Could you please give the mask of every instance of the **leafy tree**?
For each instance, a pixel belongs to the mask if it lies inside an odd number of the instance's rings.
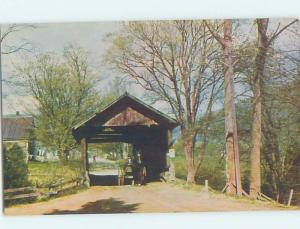
[[[251,163],[251,175],[250,196],[253,198],[257,198],[258,194],[261,190],[261,181],[260,156],[262,137],[262,129],[261,131],[262,123],[262,94],[264,77],[265,73],[265,64],[267,60],[267,54],[269,49],[271,45],[278,36],[291,25],[299,20],[294,20],[289,23],[281,28],[278,26],[277,30],[273,34],[269,35],[268,30],[269,18],[265,18],[263,19],[257,19],[256,21],[258,33],[257,52],[255,58],[254,73],[252,78],[253,98],[253,113],[252,136]]]
[[[25,66],[18,68],[19,73],[24,77],[28,91],[37,100],[36,111],[34,114],[36,127],[35,132],[38,141],[42,142],[46,146],[56,150],[61,160],[64,160],[68,158],[69,151],[76,147],[76,143],[71,133],[72,127],[89,116],[95,109],[100,100],[95,90],[95,83],[92,75],[88,67],[86,54],[82,49],[71,46],[65,48],[63,57],[60,59],[50,54],[39,56],[33,61],[28,62]]]
[[[4,159],[3,163],[4,167],[3,171],[4,175],[4,187],[5,189],[10,188],[14,188],[25,187],[31,184],[28,180],[28,169],[27,164],[25,160],[26,155],[22,149],[19,145],[15,143],[10,147],[8,148],[4,146],[3,149],[3,159]]]
[[[273,92],[274,89],[273,84],[277,84],[285,85],[284,81],[288,82],[291,78],[291,71],[294,65],[290,58],[285,55],[285,58],[279,58],[283,53],[275,43],[281,34],[291,26],[296,26],[298,20],[292,20],[283,26],[279,22],[275,30],[271,31],[272,26],[271,26],[268,18],[254,20],[257,27],[257,40],[249,40],[240,46],[237,52],[238,60],[235,69],[238,74],[239,72],[239,82],[245,87],[244,91],[248,91],[248,95],[250,95],[252,104],[252,117],[248,118],[252,120],[251,129],[251,147],[250,152],[251,158],[250,162],[251,166],[250,172],[251,176],[250,195],[253,198],[257,198],[258,194],[261,191],[262,177],[261,167],[262,168],[261,160],[265,158],[265,155],[261,155],[261,150],[272,146],[266,147],[269,143],[277,138],[274,134],[273,138],[269,135],[272,131],[272,124],[268,119],[270,112],[269,108],[273,99],[277,105],[278,99]],[[267,141],[264,137],[269,136]]]
[[[265,77],[264,84],[264,89],[266,95],[263,101],[262,125],[263,143],[261,151],[262,153],[262,190],[274,198],[283,203],[285,202],[288,197],[289,191],[293,188],[295,192],[294,200],[297,202],[297,191],[299,194],[299,187],[297,190],[297,184],[300,180],[300,169],[299,165],[300,161],[300,143],[299,139],[300,127],[299,116],[300,112],[299,107],[299,93],[300,89],[299,84],[299,75],[297,67],[288,73],[289,78],[284,76],[286,82],[279,85],[277,82],[278,78],[274,79],[274,73],[271,77]],[[278,70],[282,78],[285,74]],[[267,70],[266,76],[270,74]],[[287,58],[285,54],[285,59]]]

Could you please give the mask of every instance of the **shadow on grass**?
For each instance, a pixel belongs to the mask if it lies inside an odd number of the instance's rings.
[[[90,202],[82,206],[80,209],[76,210],[60,210],[56,209],[51,212],[52,213],[48,213],[45,215],[49,215],[70,214],[98,214],[119,213],[131,213],[135,211],[140,204],[138,203],[132,204],[128,204],[123,201],[118,200],[113,198],[108,198],[110,199],[99,200],[94,202]]]

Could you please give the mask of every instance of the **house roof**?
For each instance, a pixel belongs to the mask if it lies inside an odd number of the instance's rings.
[[[101,125],[108,121],[110,119],[126,109],[127,108],[131,108],[135,110],[148,118],[153,120],[160,125],[165,126],[172,129],[178,125],[177,121],[169,116],[154,108],[145,103],[139,99],[127,93],[125,93],[103,109],[93,114],[92,116],[76,125],[73,129],[75,131],[81,127],[90,125],[96,122]]]
[[[27,136],[28,131],[33,125],[33,118],[32,116],[18,115],[5,115],[7,116],[3,116],[2,127],[2,132],[3,140],[21,140],[28,139],[28,134]]]

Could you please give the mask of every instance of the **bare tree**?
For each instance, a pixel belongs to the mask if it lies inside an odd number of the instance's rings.
[[[225,126],[226,148],[226,173],[227,177],[226,192],[232,194],[242,195],[241,177],[240,173],[239,144],[237,132],[236,115],[234,101],[234,92],[233,75],[234,77],[232,54],[233,50],[232,37],[232,20],[226,19],[224,22],[224,37],[219,36],[216,32],[211,29],[211,25],[206,21],[206,25],[214,37],[221,45],[223,49],[224,67],[225,93]]]
[[[269,21],[268,17],[263,19],[256,19],[258,39],[257,46],[257,52],[255,57],[255,61],[254,72],[252,81],[253,99],[253,112],[252,135],[251,164],[250,187],[250,194],[251,198],[257,198],[258,194],[261,190],[261,177],[260,162],[261,140],[262,136],[261,132],[262,100],[262,93],[264,73],[268,50],[270,46],[279,35],[291,25],[299,20],[294,20],[282,27],[278,24],[276,31],[272,34],[268,36],[268,29]]]
[[[124,25],[122,32],[116,35],[109,54],[109,59],[115,66],[120,71],[126,74],[145,90],[153,101],[161,101],[168,105],[172,113],[180,125],[181,135],[184,141],[184,148],[187,166],[187,182],[195,183],[195,175],[202,161],[200,158],[196,158],[194,150],[197,135],[202,128],[199,118],[211,112],[211,108],[217,94],[222,86],[220,74],[220,64],[218,61],[219,54],[217,44],[206,27],[203,21],[159,21],[157,22],[132,22]]]
[[[15,45],[7,45],[3,48],[4,41],[8,39],[8,37],[15,33],[27,28],[35,28],[35,26],[34,25],[26,24],[14,24],[8,25],[3,28],[4,26],[0,24],[0,88],[2,92],[2,84],[3,80],[2,75],[2,55],[5,55],[17,52],[21,50],[28,50],[29,46],[29,42],[22,42],[21,44]],[[0,103],[0,113],[1,115],[3,110],[2,105],[2,100]],[[2,134],[1,132],[0,135]]]
[[[2,25],[0,29],[1,33],[0,38],[0,42],[3,46],[4,41],[9,39],[10,36],[19,32],[30,29],[34,29],[38,27],[32,24],[10,24],[4,26]],[[29,51],[31,50],[32,46],[33,45],[29,42],[24,40],[20,42],[21,43],[11,45],[7,44],[5,44],[5,47],[2,47],[1,54],[9,54],[17,52],[22,50]]]
[[[2,88],[2,80],[3,82],[2,75],[2,55],[7,55],[15,53],[21,51],[31,51],[32,47],[31,43],[27,41],[21,41],[17,44],[11,45],[8,44],[7,40],[12,36],[17,33],[27,29],[32,29],[36,28],[36,26],[32,24],[10,24],[6,25],[0,25],[0,68],[1,90]],[[1,107],[1,111],[2,113],[2,109]]]

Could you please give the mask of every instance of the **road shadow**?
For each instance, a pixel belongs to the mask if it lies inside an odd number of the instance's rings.
[[[113,198],[108,198],[110,199],[99,200],[94,202],[90,202],[82,206],[80,209],[76,210],[62,210],[56,209],[51,212],[46,214],[46,215],[50,215],[71,214],[99,214],[120,213],[131,213],[135,211],[140,204],[138,203],[132,204],[128,204],[123,201]]]
[[[93,186],[114,186],[118,185],[118,176],[116,175],[97,175],[89,174],[90,181],[90,185]]]

